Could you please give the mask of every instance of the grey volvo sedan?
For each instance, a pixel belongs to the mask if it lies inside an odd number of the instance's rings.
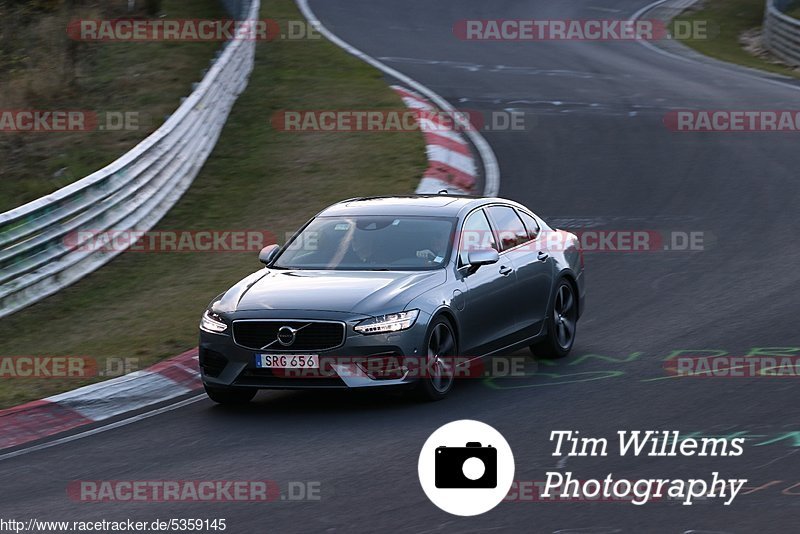
[[[504,199],[443,195],[355,198],[332,205],[307,222],[284,246],[267,245],[258,257],[266,265],[212,300],[200,322],[199,358],[203,383],[209,398],[220,403],[246,403],[261,389],[407,387],[426,400],[444,399],[463,370],[496,353],[529,346],[537,357],[565,357],[572,348],[585,294],[582,257],[576,235],[551,228],[521,204]]]

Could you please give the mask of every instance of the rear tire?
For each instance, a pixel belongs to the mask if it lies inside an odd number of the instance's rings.
[[[213,401],[219,404],[230,405],[239,405],[246,404],[254,398],[257,392],[257,389],[245,389],[222,387],[213,387],[204,385],[207,396]]]
[[[549,310],[548,316],[546,320],[546,337],[529,347],[535,357],[547,359],[556,359],[566,357],[569,353],[574,343],[576,331],[578,314],[578,301],[572,286],[567,280],[561,279],[557,286],[552,305]]]
[[[415,392],[418,398],[425,401],[436,401],[445,398],[452,389],[455,376],[455,358],[458,352],[455,332],[450,322],[443,317],[437,317],[431,323],[426,340],[426,363],[425,370],[417,385]]]

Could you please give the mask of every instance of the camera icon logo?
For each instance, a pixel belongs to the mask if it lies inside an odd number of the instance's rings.
[[[423,446],[419,457],[418,470],[421,486],[428,497],[436,506],[449,513],[461,516],[474,516],[491,510],[507,496],[514,479],[514,457],[509,445],[502,435],[492,427],[482,422],[471,420],[459,420],[444,425],[431,434]]]
[[[465,447],[453,447],[439,446],[435,452],[435,487],[440,488],[495,488],[497,484],[497,450],[490,446],[482,447],[480,442],[468,442]]]

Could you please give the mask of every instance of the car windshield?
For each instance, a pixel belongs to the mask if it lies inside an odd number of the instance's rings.
[[[286,247],[274,263],[272,267],[287,269],[366,270],[429,270],[441,268],[448,261],[452,242],[455,219],[439,217],[385,216],[351,216],[329,217],[322,216],[311,221]]]

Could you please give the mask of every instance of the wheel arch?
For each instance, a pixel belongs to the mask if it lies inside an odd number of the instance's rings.
[[[430,321],[432,323],[437,317],[443,317],[448,320],[454,331],[457,345],[457,349],[460,349],[461,345],[459,324],[455,314],[451,309],[445,306],[441,306],[432,313]]]
[[[577,311],[577,316],[580,317],[582,312],[581,306],[579,289],[576,275],[570,269],[563,269],[558,275],[556,279],[556,283],[553,284],[554,290],[554,296],[555,294],[555,288],[560,280],[566,280],[570,284],[575,296],[575,303]]]

